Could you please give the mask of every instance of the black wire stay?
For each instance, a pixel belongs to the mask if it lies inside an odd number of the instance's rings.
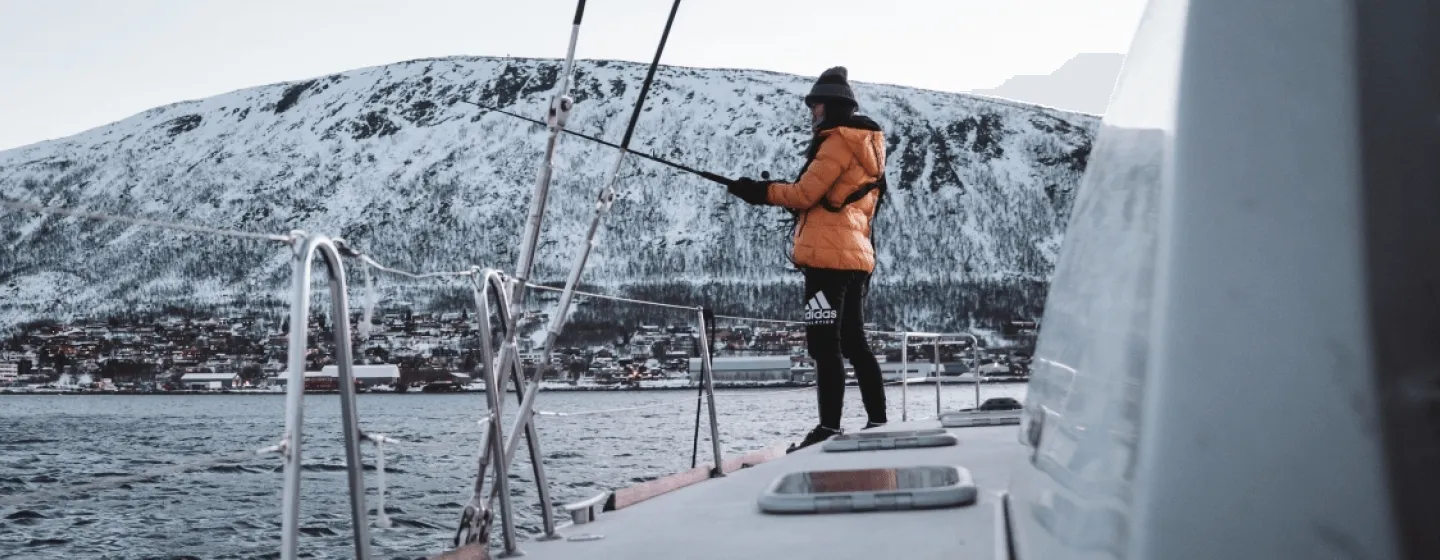
[[[734,180],[715,173],[700,170],[647,153],[627,150],[630,154],[686,172],[690,173],[719,184],[729,186]],[[460,102],[488,111],[508,116],[546,127],[546,122],[534,118],[528,117],[497,107],[478,102],[460,100]],[[601,138],[566,128],[561,132],[612,148],[620,149],[621,145],[605,140]]]

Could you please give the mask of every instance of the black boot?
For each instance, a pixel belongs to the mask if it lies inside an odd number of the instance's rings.
[[[868,430],[879,427],[883,427],[887,424],[884,422],[879,422],[879,423],[872,421],[867,421],[867,423],[862,430]]]
[[[805,437],[803,441],[797,444],[792,444],[787,451],[787,454],[803,448],[826,440],[843,432],[842,430],[834,429],[821,426],[817,426]]]

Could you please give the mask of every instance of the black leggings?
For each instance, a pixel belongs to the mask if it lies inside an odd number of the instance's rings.
[[[807,343],[809,355],[815,360],[820,425],[839,430],[843,409],[846,374],[843,359],[848,359],[854,370],[869,421],[876,423],[887,422],[884,386],[879,365],[869,346],[864,330],[863,307],[871,276],[866,272],[810,268],[805,270],[805,320],[807,324]]]

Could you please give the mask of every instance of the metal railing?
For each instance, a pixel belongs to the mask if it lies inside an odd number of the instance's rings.
[[[974,334],[966,332],[946,333],[912,332],[893,332],[884,334],[901,335],[902,339],[901,357],[902,361],[902,421],[908,421],[908,398],[909,364],[908,357],[909,341],[912,337],[922,339],[933,339],[934,344],[933,349],[932,369],[934,376],[936,403],[936,417],[942,413],[941,387],[943,380],[943,372],[940,357],[940,341],[944,338],[969,338],[972,357],[970,371],[974,376],[975,406],[977,411],[981,403],[978,338]]]
[[[516,368],[510,371],[517,385],[517,393],[524,393],[515,424],[503,449],[495,447],[500,430],[501,396],[507,389],[502,371],[497,368],[485,380],[491,406],[489,448],[482,456],[475,495],[480,493],[490,454],[497,456],[493,474],[496,481],[503,481],[518,446],[517,436],[520,429],[532,428],[535,415],[572,416],[621,412],[673,405],[681,401],[573,413],[548,413],[535,410],[533,404],[558,333],[556,325],[564,323],[563,315],[552,319],[543,359],[530,380],[524,381]],[[574,296],[698,313],[697,343],[700,362],[699,393],[707,402],[712,458],[712,477],[724,476],[717,408],[715,402],[711,336],[716,320],[745,321],[796,326],[805,322],[712,314],[708,308],[680,305],[576,290],[573,275],[567,290],[523,281],[526,287]],[[943,412],[939,344],[945,338],[969,338],[972,357],[970,370],[975,376],[975,407],[980,406],[979,339],[970,332],[938,333],[919,331],[895,331],[865,330],[869,334],[900,336],[902,341],[902,369],[899,383],[902,387],[902,420],[908,420],[908,346],[911,338],[934,340],[935,355],[932,364],[936,389],[936,416]],[[489,502],[468,504],[456,540],[457,545],[488,540],[490,506],[499,494],[502,522],[502,544],[505,557],[523,555],[515,538],[507,482],[498,482],[491,490]],[[503,296],[521,282],[506,277],[498,271],[488,269],[475,276],[477,308],[485,363],[497,363],[491,347],[492,333],[489,324],[491,294],[501,303],[499,313],[501,324],[515,326],[513,310]],[[570,514],[592,520],[597,501],[603,494],[583,503],[564,506]],[[545,537],[559,538],[548,500],[541,498]],[[513,346],[515,331],[508,331],[505,352],[515,352],[511,360],[500,358],[501,367],[518,368],[518,349]],[[543,473],[537,470],[536,483],[540,496],[549,496],[548,482]],[[532,450],[531,464],[540,465],[538,450]],[[696,441],[698,447],[699,405],[697,400]],[[570,301],[562,301],[557,312],[568,309]]]
[[[109,214],[73,208],[49,206],[0,198],[0,207],[11,210],[127,224],[150,228],[252,240],[284,243],[290,248],[293,280],[287,362],[288,368],[284,430],[278,444],[257,450],[213,457],[207,460],[170,466],[106,482],[111,485],[129,480],[142,480],[165,474],[185,471],[270,453],[280,453],[283,462],[281,560],[292,560],[297,557],[300,520],[300,487],[302,470],[303,398],[310,305],[311,276],[317,254],[325,266],[331,301],[332,317],[348,317],[347,285],[342,257],[349,254],[342,240],[295,230],[286,235],[225,229],[150,218]],[[347,319],[335,324],[335,360],[337,364],[351,520],[356,558],[364,560],[370,558],[370,543],[360,449],[363,435],[359,428],[349,324]],[[15,500],[41,498],[43,493],[10,497]],[[83,484],[55,494],[81,491]]]
[[[310,235],[296,230],[293,234],[293,296],[290,319],[285,425],[281,446],[284,459],[281,554],[282,560],[294,560],[298,555],[303,418],[304,379],[310,307],[311,274],[316,254],[320,255],[326,269],[333,317],[343,318],[334,324],[335,354],[338,376],[354,545],[357,559],[369,559],[370,542],[365,503],[365,486],[360,455],[361,433],[358,422],[345,274],[338,242],[322,235]]]
[[[476,318],[484,363],[496,365],[486,368],[486,391],[490,409],[487,447],[481,452],[474,493],[462,512],[461,523],[455,538],[455,546],[487,542],[493,521],[492,506],[498,498],[500,508],[503,556],[520,556],[508,484],[508,470],[518,449],[518,440],[523,429],[530,446],[530,457],[540,501],[545,538],[560,538],[549,498],[549,485],[543,469],[543,458],[534,424],[536,398],[556,339],[556,329],[552,326],[541,364],[537,364],[534,376],[526,381],[519,366],[515,315],[506,294],[516,293],[514,284],[522,284],[493,269],[478,270],[472,278],[477,310]],[[701,362],[700,390],[708,399],[709,423],[714,463],[713,476],[723,476],[717,412],[715,406],[712,363],[709,348],[709,329],[714,321],[707,321],[708,309],[675,305],[571,290],[571,295],[689,311],[697,313]],[[506,438],[502,423],[503,395],[508,389],[508,378],[513,378],[520,401],[514,424]],[[493,314],[505,328],[502,351],[498,356],[493,348],[494,335],[490,323]],[[488,497],[483,499],[486,471],[492,471],[494,483]],[[492,295],[499,304],[497,309],[491,309]],[[530,286],[551,290],[542,286]]]
[[[941,392],[942,374],[939,345],[942,338],[968,338],[970,342],[971,357],[970,372],[974,375],[975,389],[975,408],[978,409],[981,403],[978,337],[972,333],[964,332],[939,333],[920,331],[890,331],[866,329],[866,333],[901,337],[902,346],[901,351],[902,421],[908,421],[908,383],[910,374],[908,355],[909,342],[911,338],[934,340],[934,353],[932,361],[932,370],[934,374],[936,390],[936,416],[942,412]],[[717,315],[716,318],[740,322],[779,324],[790,326],[804,326],[808,323],[798,321],[723,315]]]

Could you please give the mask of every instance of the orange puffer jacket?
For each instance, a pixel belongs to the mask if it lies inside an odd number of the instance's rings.
[[[769,203],[800,211],[794,241],[793,259],[799,267],[874,272],[875,256],[870,236],[873,217],[880,193],[875,189],[850,204],[843,204],[849,196],[882,176],[885,160],[885,146],[883,134],[873,122],[863,117],[856,117],[850,123],[818,132],[822,138],[818,152],[797,183],[773,183],[768,187],[767,199]]]

